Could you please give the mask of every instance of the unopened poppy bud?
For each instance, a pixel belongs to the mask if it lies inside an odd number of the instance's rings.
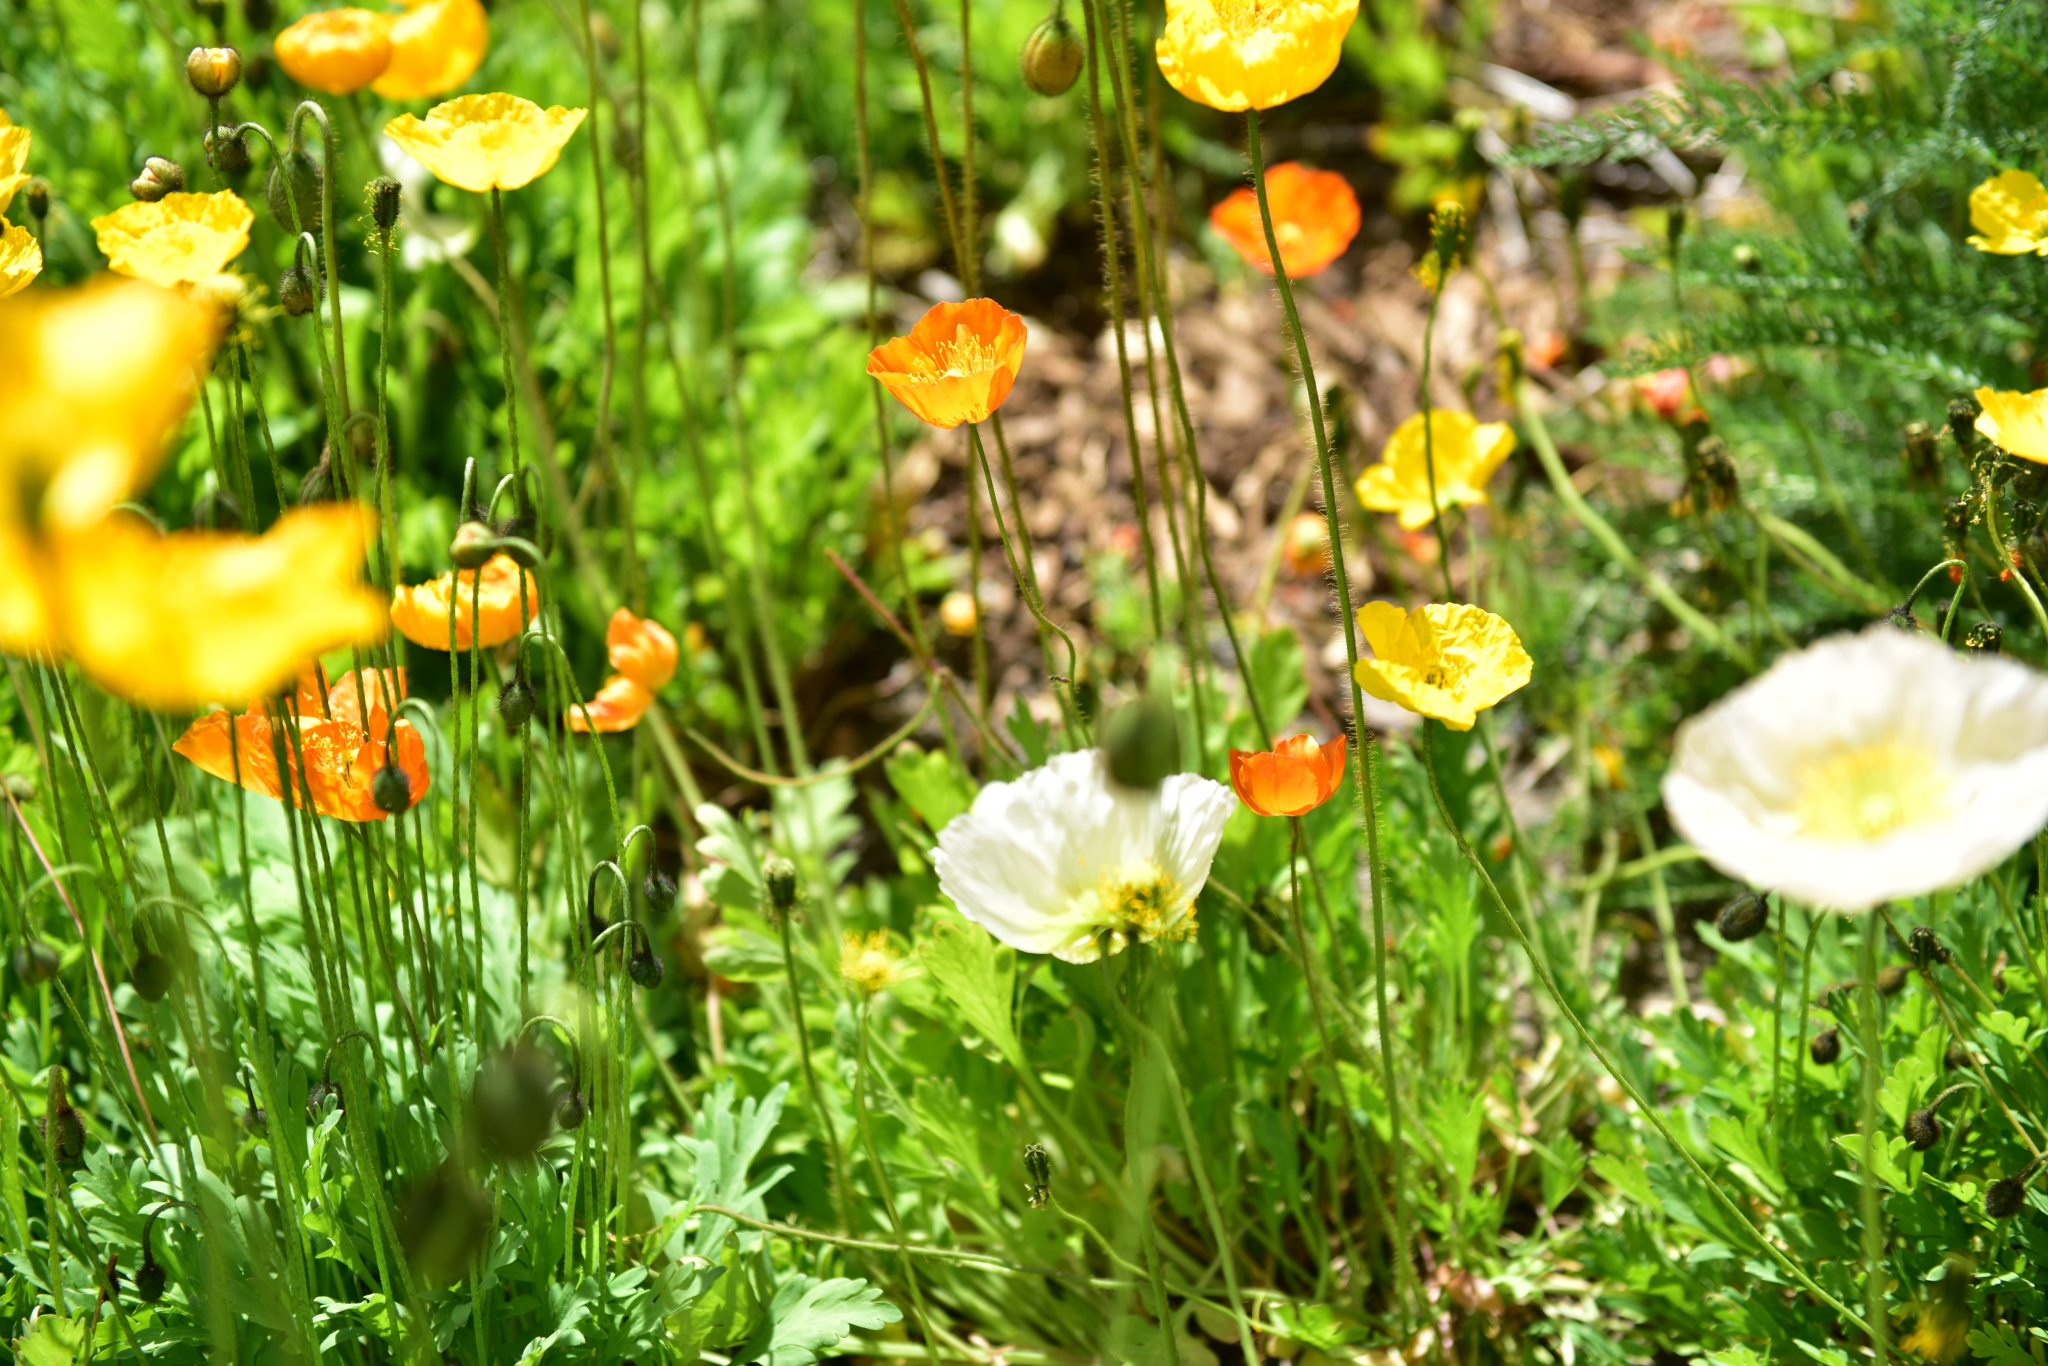
[[[204,145],[209,162],[224,176],[237,179],[247,174],[253,166],[246,133],[234,126],[221,125],[205,134]]]
[[[1920,628],[1920,623],[1910,609],[1903,604],[1891,606],[1883,618],[1886,624],[1896,629],[1910,633],[1917,632]]]
[[[797,869],[790,861],[779,856],[771,856],[763,866],[764,883],[772,906],[776,911],[785,913],[794,908],[797,900],[799,884]]]
[[[321,228],[320,208],[322,187],[322,171],[320,165],[307,151],[286,149],[272,165],[266,187],[266,200],[273,219],[285,233],[310,232],[318,236]]]
[[[297,317],[313,312],[318,303],[318,287],[311,270],[303,265],[292,265],[280,275],[277,290],[280,305],[287,315]]]
[[[1178,719],[1171,705],[1148,692],[1109,714],[1102,729],[1109,776],[1114,783],[1127,788],[1151,791],[1180,769]]]
[[[160,156],[146,159],[141,173],[129,183],[130,192],[139,201],[155,203],[171,193],[184,190],[186,182],[184,169],[176,163]]]
[[[1878,974],[1875,985],[1879,994],[1888,997],[1897,994],[1906,985],[1910,971],[1907,966],[1899,964],[1885,966]]]
[[[660,958],[654,953],[650,939],[643,931],[638,937],[639,948],[628,958],[627,971],[632,980],[643,989],[652,989],[660,984],[665,974],[665,966]]]
[[[466,521],[459,526],[450,545],[450,558],[459,569],[470,570],[479,568],[490,560],[496,552],[493,533],[489,527],[477,521]]]
[[[1810,1045],[1810,1054],[1815,1064],[1824,1066],[1832,1064],[1840,1057],[1841,1045],[1838,1029],[1832,1026],[1815,1035]]]
[[[1966,496],[1958,496],[1950,501],[1944,509],[1943,524],[1946,537],[1951,546],[1960,546],[1966,537],[1973,515],[1971,500]]]
[[[309,1120],[316,1120],[328,1099],[333,1098],[339,1101],[340,1091],[338,1086],[328,1081],[322,1081],[309,1088],[306,1104]]]
[[[145,951],[139,954],[129,973],[130,984],[141,997],[153,1003],[161,1001],[167,993],[173,976],[173,965],[169,959],[150,951]]]
[[[392,815],[401,814],[412,806],[412,795],[409,778],[393,759],[379,768],[371,780],[371,794],[373,802],[380,810]]]
[[[539,562],[531,542],[523,537],[514,537],[500,548],[505,555],[521,567],[527,569],[536,568]]]
[[[186,65],[188,81],[196,93],[209,99],[219,99],[230,93],[239,82],[242,74],[240,53],[233,47],[195,47],[188,54]]]
[[[588,1115],[588,1101],[578,1087],[573,1086],[561,1098],[556,1107],[556,1122],[563,1131],[573,1131],[581,1127]]]
[[[50,183],[42,176],[34,176],[27,181],[23,191],[24,199],[29,213],[40,223],[47,218],[50,206],[51,188]]]
[[[1040,22],[1025,41],[1020,54],[1020,67],[1025,84],[1037,94],[1049,97],[1062,95],[1072,87],[1079,73],[1084,55],[1080,41],[1071,23],[1058,11]]]
[[[642,887],[643,898],[650,912],[659,915],[666,914],[674,907],[678,893],[677,884],[658,870],[649,873],[643,880]]]
[[[145,1246],[143,1263],[134,1276],[133,1283],[137,1297],[146,1303],[154,1304],[161,1300],[167,1288],[168,1280],[167,1273],[154,1259],[152,1250]]]
[[[68,1077],[61,1067],[53,1067],[49,1074],[47,1112],[38,1122],[38,1130],[61,1164],[76,1164],[83,1158],[86,1135],[82,1120],[68,1098]]]
[[[1930,482],[1939,476],[1939,453],[1935,435],[1926,422],[1916,420],[1907,423],[1904,428],[1903,458],[1909,478],[1922,482]]]
[[[366,186],[366,198],[370,206],[372,219],[379,230],[389,234],[399,218],[402,195],[402,188],[397,180],[388,176],[379,176]]]
[[[1911,930],[1907,940],[1908,951],[1916,963],[1923,967],[1947,964],[1950,960],[1950,954],[1930,928],[1921,926]]]
[[[1729,942],[1741,942],[1756,937],[1768,927],[1768,903],[1763,896],[1755,892],[1745,892],[1729,900],[1716,915],[1715,928],[1722,938]]]
[[[1963,398],[1952,400],[1948,407],[1947,421],[1950,432],[1962,454],[1967,457],[1975,451],[1977,437],[1975,426],[1978,410],[1973,401]]]
[[[34,985],[50,981],[56,974],[60,965],[60,955],[53,946],[40,939],[31,939],[16,948],[13,954],[13,968],[17,977],[27,984]]]
[[[2023,1174],[2008,1177],[1993,1183],[1987,1190],[1983,1202],[1984,1213],[1991,1218],[2001,1220],[2009,1218],[2018,1213],[2025,1201],[2025,1178]]]
[[[1024,1160],[1027,1176],[1027,1197],[1031,1208],[1043,1208],[1049,1203],[1050,1197],[1049,1185],[1051,1172],[1049,1154],[1042,1144],[1032,1143],[1025,1149]]]
[[[1902,1127],[1903,1135],[1915,1150],[1925,1152],[1941,1140],[1942,1128],[1934,1109],[1930,1107],[1911,1112],[1906,1118]]]
[[[2002,641],[2002,629],[1995,621],[1981,621],[1972,625],[1966,633],[1962,643],[1963,649],[1973,654],[1994,655],[2001,653]]]
[[[523,679],[515,679],[501,690],[497,699],[496,708],[500,719],[509,730],[516,730],[523,728],[536,712],[538,707],[537,695],[531,685]]]

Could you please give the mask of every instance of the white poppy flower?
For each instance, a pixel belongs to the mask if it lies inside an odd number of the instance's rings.
[[[1051,953],[1067,962],[1084,963],[1123,949],[1131,939],[1184,938],[1194,929],[1193,904],[1206,879],[1234,800],[1229,787],[1192,774],[1170,775],[1156,793],[1127,790],[1110,783],[1102,750],[1063,754],[1011,782],[992,783],[980,792],[970,811],[952,820],[941,833],[934,861],[941,887],[965,915],[1020,952]]]
[[[1956,885],[1997,865],[2048,823],[2048,678],[2008,658],[1967,658],[1930,637],[1881,625],[1791,654],[1681,727],[1661,791],[1672,822],[1712,865],[1737,880],[1825,909],[1854,911]]]

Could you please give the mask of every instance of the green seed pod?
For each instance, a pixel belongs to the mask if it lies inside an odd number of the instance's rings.
[[[393,759],[378,769],[372,779],[371,794],[373,802],[380,810],[392,815],[402,814],[411,807],[412,797],[409,778]]]
[[[1965,634],[1962,645],[1966,652],[1982,655],[1999,655],[2002,648],[2002,628],[1995,622],[1986,620],[1973,624]]]
[[[1810,1054],[1815,1064],[1824,1066],[1832,1064],[1840,1057],[1841,1045],[1838,1029],[1831,1026],[1815,1035],[1810,1045]]]
[[[1084,56],[1081,42],[1072,25],[1061,13],[1056,12],[1042,21],[1025,41],[1020,54],[1021,73],[1027,86],[1041,96],[1054,97],[1064,94],[1073,86],[1081,68]]]
[[[1722,938],[1729,942],[1742,942],[1755,937],[1768,928],[1768,903],[1762,895],[1754,892],[1745,892],[1728,901],[1717,914],[1715,928]]]
[[[1903,1135],[1915,1150],[1925,1152],[1941,1140],[1942,1126],[1932,1106],[1909,1113],[1902,1127]]]
[[[1177,716],[1170,704],[1148,692],[1111,713],[1104,722],[1103,735],[1109,778],[1122,787],[1146,791],[1156,790],[1167,777],[1180,770],[1180,745]]]
[[[296,151],[287,150],[273,163],[266,185],[266,199],[273,219],[287,235],[306,231],[319,240],[321,233],[321,197],[323,173],[319,163],[309,152],[302,149]]]
[[[1986,1191],[1983,1202],[1983,1208],[1986,1215],[1993,1219],[2002,1220],[2017,1214],[2024,1204],[2026,1191],[2025,1175],[2021,1174],[2006,1178],[1992,1184]]]
[[[516,678],[502,689],[496,701],[496,710],[501,721],[508,729],[516,731],[524,727],[537,711],[538,701],[534,689],[523,679]]]
[[[1895,995],[1903,989],[1909,978],[1910,970],[1907,966],[1899,964],[1885,966],[1879,973],[1875,985],[1879,994],[1887,997]]]
[[[145,951],[139,954],[129,973],[130,983],[139,995],[152,1003],[161,1001],[167,993],[174,975],[174,966],[168,958],[150,951]]]

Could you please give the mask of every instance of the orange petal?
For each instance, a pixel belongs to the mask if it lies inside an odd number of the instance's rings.
[[[207,773],[228,781],[238,781],[247,789],[277,800],[282,790],[273,747],[270,720],[261,716],[243,715],[231,718],[226,710],[215,710],[193,721],[172,749]]]
[[[990,299],[974,299],[959,303],[941,303],[928,310],[908,336],[896,338],[870,352],[867,370],[923,421],[944,428],[983,421],[1008,397],[1021,366],[1028,335],[1023,319]]]
[[[621,674],[609,676],[597,695],[587,705],[570,707],[566,716],[567,727],[578,732],[614,733],[632,729],[654,701],[653,693],[636,681]]]
[[[380,740],[387,725],[389,712],[408,695],[404,670],[383,670],[363,669],[346,674],[330,688],[324,700],[324,716],[367,730]]]
[[[479,570],[446,573],[427,583],[399,588],[392,601],[391,621],[407,639],[428,649],[447,651],[451,640],[451,597],[453,601],[453,645],[458,652],[472,648],[472,621],[476,622],[476,640],[479,648],[492,648],[514,638],[539,611],[537,583],[531,571],[523,571],[509,556],[496,555]],[[522,616],[522,579],[525,611]]]
[[[621,607],[613,614],[607,629],[608,657],[614,669],[653,692],[666,685],[675,674],[679,649],[674,637],[656,621],[637,617],[628,609]]]

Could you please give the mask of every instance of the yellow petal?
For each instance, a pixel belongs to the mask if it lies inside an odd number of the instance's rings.
[[[201,280],[218,274],[247,247],[253,216],[245,202],[230,189],[210,194],[171,193],[156,203],[134,202],[93,221],[99,247],[114,271],[165,286]]]
[[[1345,36],[1358,10],[1357,0],[1168,0],[1166,29],[1156,43],[1156,58],[1163,76],[1184,96],[1218,110],[1268,109],[1320,87],[1335,69]]]
[[[1434,409],[1407,418],[1389,438],[1379,463],[1365,471],[1355,486],[1363,507],[1398,514],[1403,527],[1411,530],[1428,524],[1438,510],[1460,505],[1483,505],[1489,501],[1485,485],[1516,445],[1512,429],[1505,423],[1481,424],[1464,411]],[[1434,468],[1435,504],[1431,502],[1431,464]]]
[[[392,50],[390,61],[372,87],[376,94],[391,101],[436,98],[460,87],[476,72],[487,50],[489,38],[488,18],[479,0],[420,0],[392,20],[389,31]]]
[[[26,288],[42,270],[43,256],[39,242],[22,226],[11,224],[0,224],[0,299],[8,298]]]
[[[2025,393],[1995,391],[1987,387],[1974,392],[1981,411],[1975,423],[1977,432],[2013,454],[2034,462],[2048,464],[2048,389]]]
[[[459,97],[434,107],[424,120],[407,113],[386,124],[385,135],[444,182],[473,192],[519,189],[552,168],[565,144],[582,122],[587,111],[556,106],[543,110],[529,101],[509,94],[495,93]]]
[[[360,582],[362,559],[375,517],[354,504],[326,504],[289,511],[262,537],[200,531],[161,535],[138,519],[123,514],[55,541],[55,618],[66,648],[82,669],[111,693],[161,710],[193,709],[211,700],[246,701],[290,685],[302,659],[345,646],[375,643],[388,631],[388,614],[380,594]]]
[[[12,125],[7,119],[4,110],[0,110],[0,215],[6,212],[14,196],[30,177],[26,171],[26,164],[32,139],[30,131],[26,128]]]
[[[1529,682],[1534,665],[1511,627],[1503,619],[1478,607],[1464,604],[1428,604],[1408,614],[1388,603],[1372,601],[1358,611],[1359,624],[1373,650],[1373,659],[1361,659],[1353,673],[1361,688],[1376,697],[1439,720],[1453,730],[1469,730],[1480,712]]]
[[[2023,254],[2048,252],[2048,191],[2034,174],[2011,169],[1976,186],[1969,199],[1972,226],[1979,231],[1967,241],[1978,250],[1998,254]]]

